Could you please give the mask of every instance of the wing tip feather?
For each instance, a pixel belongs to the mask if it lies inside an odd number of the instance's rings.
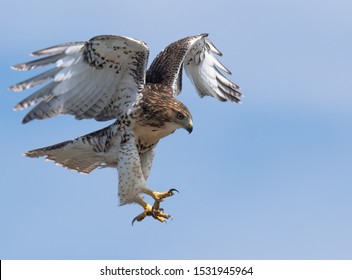
[[[20,89],[19,88],[17,84],[15,85],[13,85],[8,88],[11,92],[12,91],[17,92],[22,90]]]
[[[34,103],[33,104],[26,102],[20,102],[13,107],[13,111],[15,111],[15,112],[23,110],[33,105]]]
[[[11,69],[17,71],[24,71],[31,70],[31,68],[26,64],[28,63],[22,63],[18,64],[10,66]]]

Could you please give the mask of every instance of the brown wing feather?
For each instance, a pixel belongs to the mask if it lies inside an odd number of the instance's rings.
[[[212,96],[221,101],[226,101],[239,102],[241,95],[238,86],[226,78],[221,72],[224,72],[230,75],[232,73],[216,58],[215,54],[221,56],[222,54],[207,37],[209,34],[199,34],[201,35],[187,37],[177,41],[166,47],[154,60],[148,70],[146,76],[147,83],[158,83],[167,85],[173,88],[174,95],[178,95],[181,91],[182,87],[182,68],[184,67],[188,76],[195,87],[198,93],[201,97],[208,96]]]

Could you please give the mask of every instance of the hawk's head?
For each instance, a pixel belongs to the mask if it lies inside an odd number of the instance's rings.
[[[190,134],[193,129],[193,125],[192,118],[191,114],[187,107],[174,96],[170,87],[157,84],[149,84],[145,87],[142,100],[141,105],[143,117],[143,122],[148,125],[160,128],[167,126],[170,130],[174,130],[178,128],[182,128],[186,129]]]
[[[181,102],[175,98],[173,96],[174,100],[168,104],[170,104],[170,105],[165,112],[169,120],[169,122],[177,125],[181,128],[187,129],[186,130],[190,133],[191,133],[193,129],[193,123],[191,114],[186,106]]]

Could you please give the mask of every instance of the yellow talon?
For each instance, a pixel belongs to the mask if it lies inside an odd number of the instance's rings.
[[[163,199],[168,197],[173,196],[175,191],[178,192],[176,189],[170,189],[169,191],[163,192],[156,192],[149,189],[145,191],[145,194],[149,195],[155,200],[153,206],[147,203],[141,198],[140,199],[137,203],[141,205],[144,209],[144,211],[133,219],[132,222],[132,226],[136,220],[137,221],[139,222],[143,220],[146,216],[151,216],[157,220],[161,222],[165,222],[165,220],[171,218],[171,215],[164,213],[162,208],[160,208],[160,204],[163,200]]]
[[[151,191],[146,194],[148,194],[154,198],[156,200],[162,201],[163,199],[168,197],[173,196],[175,191],[178,192],[178,190],[173,188],[168,191],[164,192],[159,192]]]
[[[156,201],[157,205],[155,203],[153,207],[149,204],[148,204],[143,201],[143,203],[139,203],[143,206],[144,210],[142,213],[135,217],[132,221],[132,226],[136,220],[137,221],[139,222],[141,221],[147,216],[151,216],[161,222],[165,222],[165,219],[167,219],[171,218],[171,216],[161,211],[159,208],[160,203]],[[154,208],[154,206],[157,206],[157,208]]]

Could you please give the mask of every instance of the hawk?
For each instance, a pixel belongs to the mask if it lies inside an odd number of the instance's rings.
[[[45,119],[61,114],[74,115],[77,120],[92,118],[98,121],[116,120],[109,126],[81,137],[54,145],[29,151],[25,155],[32,158],[45,157],[66,168],[85,173],[89,173],[99,167],[112,167],[118,169],[118,193],[120,205],[135,203],[143,206],[143,212],[134,218],[132,224],[136,221],[141,221],[148,215],[163,223],[171,217],[159,206],[163,199],[174,195],[175,188],[161,193],[148,188],[147,181],[152,165],[156,146],[160,139],[172,133],[179,128],[185,128],[190,134],[193,128],[192,115],[186,106],[177,99],[182,89],[182,74],[183,68],[192,82],[200,97],[211,96],[221,101],[239,102],[241,95],[238,86],[226,78],[223,73],[232,74],[216,57],[223,55],[208,38],[208,33],[181,39],[171,44],[158,54],[148,69],[149,48],[145,42],[128,37],[108,35],[98,36],[89,40],[58,45],[37,51],[31,54],[42,58],[12,66],[13,69],[23,71],[54,65],[52,69],[10,87],[14,91],[21,91],[48,82],[47,84],[16,105],[14,110],[21,110],[33,105],[38,104],[23,118],[23,124],[35,119]],[[151,196],[154,201],[153,205],[147,203],[143,198],[143,194]]]

